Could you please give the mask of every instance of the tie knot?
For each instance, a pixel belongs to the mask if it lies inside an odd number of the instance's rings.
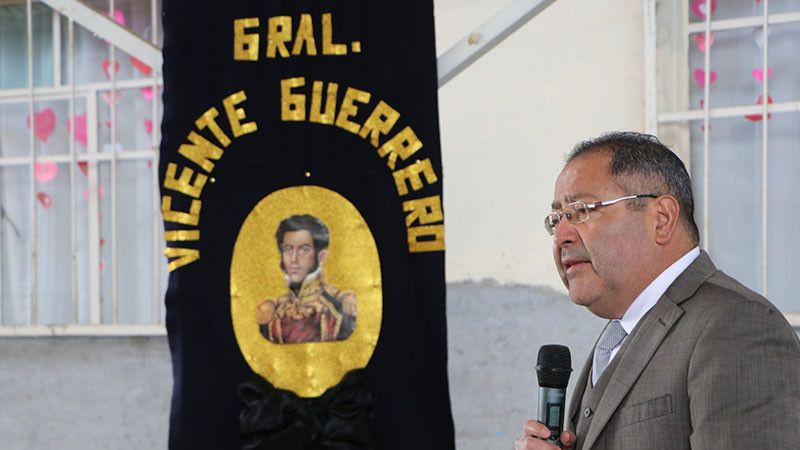
[[[606,351],[611,351],[628,335],[619,321],[611,321],[603,333],[597,346],[599,348]]]

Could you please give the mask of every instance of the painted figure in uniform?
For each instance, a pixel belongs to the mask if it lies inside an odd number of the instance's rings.
[[[323,266],[327,258],[330,235],[328,227],[318,218],[307,214],[291,216],[281,221],[275,235],[288,292],[276,299],[267,299],[258,304],[255,310],[256,320],[264,337],[274,343],[299,343],[333,341],[347,339],[356,326],[357,300],[353,291],[342,291],[326,283]]]

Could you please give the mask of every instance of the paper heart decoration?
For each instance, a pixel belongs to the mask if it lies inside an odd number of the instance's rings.
[[[706,15],[706,0],[695,0],[692,4],[692,9],[695,14],[704,19],[705,19]],[[711,14],[715,11],[717,4],[717,0],[711,0]]]
[[[45,209],[49,209],[51,207],[52,203],[52,197],[46,193],[42,192],[38,192],[37,194],[37,198],[43,206]]]
[[[50,181],[54,179],[58,172],[58,167],[56,163],[52,162],[44,162],[40,163],[36,163],[34,168],[35,170],[35,176],[37,180],[41,183],[45,183]]]
[[[140,91],[143,97],[148,101],[152,101],[153,97],[153,88],[151,87],[145,87],[140,89]],[[159,86],[158,90],[159,94],[162,90],[163,89]]]
[[[46,142],[54,129],[56,120],[55,113],[51,108],[47,107],[40,112],[34,112],[34,135],[43,142]],[[28,128],[30,128],[30,115],[28,115],[26,123]]]
[[[699,68],[694,71],[694,78],[700,87],[705,87],[705,71]],[[710,83],[715,82],[718,74],[714,71],[710,71]]]
[[[111,93],[108,91],[104,91],[102,94],[103,101],[108,105],[110,106],[111,102]],[[118,104],[123,94],[119,91],[115,91],[115,104]]]
[[[99,196],[101,200],[104,196],[105,192],[104,186],[101,185],[99,188]],[[85,200],[88,200],[89,196],[89,192],[87,188],[83,193],[83,196]]]
[[[81,161],[77,163],[79,168],[83,173],[86,176],[88,176],[88,163],[85,161]]]
[[[120,11],[115,9],[113,17],[116,22],[124,26],[125,24],[125,19],[124,14]],[[108,17],[111,17],[111,14],[107,11],[103,13]],[[104,40],[106,44],[110,44],[109,40]]]
[[[752,121],[759,121],[763,119],[763,116],[760,114],[754,114],[750,115],[745,115],[745,118]],[[760,95],[757,102],[758,106],[763,104],[763,95]],[[772,104],[773,102],[772,98],[768,95],[768,104]],[[768,120],[771,119],[771,113],[768,113],[768,117],[767,115]]]
[[[763,82],[764,80],[764,74],[763,70],[759,69],[754,69],[753,72],[753,77],[759,81]],[[767,77],[768,79],[771,75],[771,68],[767,68]]]
[[[124,25],[126,24],[124,14],[119,10],[115,10],[114,13],[114,18],[119,24]],[[110,15],[107,11],[105,15],[110,17]]]
[[[105,265],[104,261],[101,261],[100,264],[100,270],[101,272],[104,271],[105,267]]]
[[[112,78],[109,72],[109,68],[111,64],[111,63],[108,59],[104,59],[102,62],[102,66],[104,71],[108,78]],[[120,65],[119,62],[115,62],[115,72],[119,72]]]
[[[101,237],[100,240],[100,246],[102,247],[105,243],[105,239]]]
[[[712,33],[708,36],[710,36],[708,40],[708,46],[706,41],[706,37],[704,33],[700,33],[702,34],[697,34],[695,39],[699,50],[705,52],[707,47],[712,47],[714,43],[714,34]]]
[[[147,166],[148,168],[152,168],[153,164],[153,161],[152,160],[148,160],[147,162]]]
[[[75,139],[86,147],[87,143],[86,118],[86,113],[78,116],[74,116],[75,128]],[[67,124],[68,133],[71,133],[71,120],[68,119]]]
[[[144,119],[144,125],[145,129],[148,134],[152,134],[153,126],[153,121],[148,119]]]
[[[132,65],[143,74],[147,76],[151,75],[152,69],[150,66],[139,60],[133,56],[130,57]]]

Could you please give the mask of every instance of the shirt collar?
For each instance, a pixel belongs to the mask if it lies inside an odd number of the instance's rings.
[[[629,307],[623,316],[620,320],[621,325],[626,332],[630,334],[643,316],[652,308],[667,289],[675,280],[700,254],[699,248],[695,247],[675,262],[664,271],[646,287]]]

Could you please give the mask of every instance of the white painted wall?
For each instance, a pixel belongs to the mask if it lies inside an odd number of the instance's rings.
[[[553,267],[551,253],[552,241],[541,225],[551,203],[554,182],[563,164],[563,156],[579,141],[609,130],[644,130],[643,10],[641,0],[559,0],[438,91],[443,159],[448,281],[494,279],[498,281],[551,286],[566,293]],[[440,55],[507,4],[509,0],[435,0],[437,51]]]

